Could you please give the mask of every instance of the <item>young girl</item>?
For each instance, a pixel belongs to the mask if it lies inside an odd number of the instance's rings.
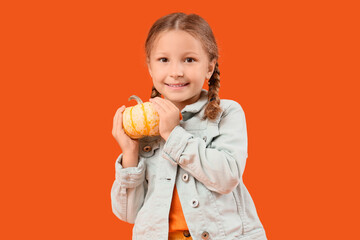
[[[265,231],[258,217],[253,201],[242,180],[247,154],[247,134],[245,116],[242,108],[237,102],[230,100],[220,100],[218,95],[219,87],[218,49],[211,28],[205,20],[196,14],[173,13],[163,17],[156,21],[150,30],[145,44],[148,68],[153,81],[153,88],[150,100],[159,114],[160,119],[159,128],[160,136],[143,138],[139,140],[133,140],[126,135],[122,127],[122,116],[125,106],[120,107],[115,114],[112,133],[122,150],[115,164],[116,176],[111,191],[112,208],[115,215],[122,220],[131,223],[135,223],[133,230],[133,239],[159,240],[172,239],[210,239],[223,240],[227,239],[260,240],[266,239]],[[202,89],[205,80],[208,84],[209,91]],[[178,119],[181,111],[182,119]]]

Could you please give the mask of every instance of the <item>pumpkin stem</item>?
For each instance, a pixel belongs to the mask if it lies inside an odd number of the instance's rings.
[[[129,97],[128,101],[135,100],[136,100],[138,104],[143,104],[143,102],[138,96],[134,95],[133,95]]]

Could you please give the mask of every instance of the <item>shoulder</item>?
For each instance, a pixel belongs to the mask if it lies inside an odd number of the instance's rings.
[[[232,118],[239,119],[239,118],[243,119],[245,118],[245,114],[243,109],[241,105],[237,102],[233,100],[225,99],[220,99],[220,106],[221,110],[219,114],[216,119],[212,120],[209,121],[216,124],[217,124],[226,118]]]
[[[239,113],[243,115],[245,115],[244,111],[241,105],[237,102],[233,100],[225,99],[221,99],[220,102],[220,106],[222,110],[221,114],[219,114],[223,117],[227,115],[235,112]]]

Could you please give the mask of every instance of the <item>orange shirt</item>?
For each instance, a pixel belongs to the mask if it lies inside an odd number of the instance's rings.
[[[188,229],[183,213],[181,205],[176,187],[175,185],[174,189],[172,201],[170,210],[169,215],[169,232],[172,232],[180,230],[188,230]]]

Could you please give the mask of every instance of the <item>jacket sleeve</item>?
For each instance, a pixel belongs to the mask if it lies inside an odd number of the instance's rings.
[[[163,157],[169,160],[175,162],[199,181],[203,183],[208,189],[223,194],[230,193],[239,183],[242,179],[242,175],[244,170],[247,157],[247,134],[245,116],[244,112],[240,105],[234,101],[223,111],[218,127],[219,135],[214,138],[207,148],[206,143],[202,138],[194,136],[180,126],[175,127],[169,136],[163,150]]]
[[[137,167],[123,168],[121,164],[122,162],[122,153],[118,158],[115,163],[115,179],[112,186],[111,191],[111,198],[112,210],[115,215],[120,219],[129,223],[134,223],[136,217],[139,210],[143,204],[145,196],[147,189],[147,183],[145,180],[145,170],[146,166],[142,157],[139,158],[139,162]]]

